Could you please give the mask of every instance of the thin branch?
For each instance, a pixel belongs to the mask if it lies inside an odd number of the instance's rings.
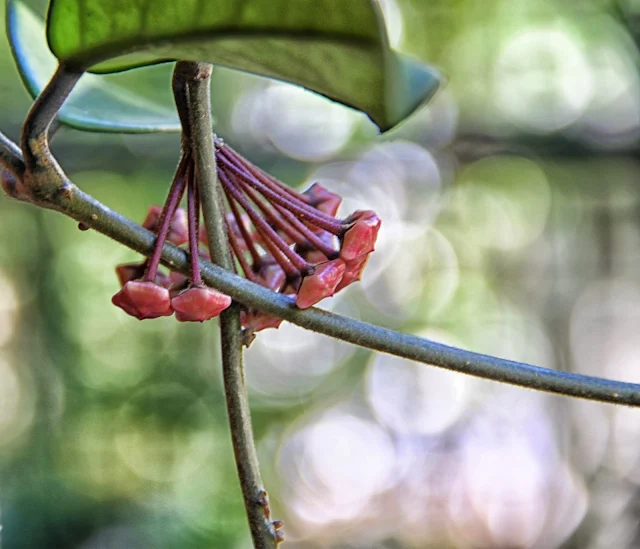
[[[17,178],[22,178],[25,170],[25,165],[21,158],[20,148],[1,132],[0,133],[0,165],[9,171],[11,174]]]
[[[285,319],[304,328],[364,347],[470,375],[552,393],[611,403],[640,407],[640,385],[551,370],[458,349],[413,336],[396,332],[314,308],[299,310],[291,299],[273,292],[203,260],[201,267],[203,279],[208,285],[225,293],[242,304]],[[134,250],[146,256],[152,253],[156,235],[107,207],[66,180],[67,192],[40,197],[37,206],[58,211]],[[163,264],[188,276],[189,272],[189,259],[186,252],[167,242],[164,247],[162,256]],[[11,162],[22,163],[22,157],[17,155]]]
[[[243,343],[239,304],[235,303],[220,315],[221,350],[224,384],[229,421],[237,469],[255,549],[276,549],[281,533],[276,531],[269,515],[266,497],[253,436],[249,403],[245,383],[242,347]],[[173,89],[183,117],[185,104],[188,117],[184,124],[183,144],[191,149],[195,161],[198,186],[210,250],[213,260],[228,273],[234,272],[234,262],[226,230],[224,199],[218,179],[214,149],[210,105],[210,80],[212,68],[211,64],[180,61],[176,64]]]
[[[548,392],[604,402],[640,407],[640,385],[552,370],[463,350],[369,324],[315,308],[299,310],[292,299],[274,292],[203,260],[200,267],[206,284],[223,292],[245,305],[285,319],[304,328],[360,346],[477,377]],[[146,256],[152,254],[155,235],[73,186],[73,191],[68,195],[56,195],[52,201],[41,202],[39,206],[58,211]],[[185,275],[189,275],[189,257],[185,251],[167,242],[163,248],[162,260],[165,265]]]
[[[61,63],[48,84],[33,104],[22,127],[21,144],[21,151],[4,136],[2,138],[0,161],[13,176],[3,177],[3,187],[9,196],[38,205],[50,201],[54,196],[68,194],[74,188],[51,153],[49,146],[49,130],[57,125],[56,118],[58,111],[82,75],[82,71],[71,70]]]
[[[32,175],[39,171],[46,175],[54,168],[63,175],[61,170],[51,155],[49,147],[49,129],[57,126],[56,116],[64,102],[82,75],[83,71],[72,70],[63,64],[60,64],[52,78],[33,104],[22,127],[21,146],[27,171]]]

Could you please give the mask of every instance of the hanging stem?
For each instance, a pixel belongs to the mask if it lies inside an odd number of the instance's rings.
[[[249,231],[243,221],[237,206],[234,200],[228,197],[227,197],[229,206],[244,241],[251,255],[253,261],[255,265],[260,265],[262,259],[256,248],[256,245]],[[229,231],[230,235],[231,238],[231,231]]]
[[[178,205],[184,194],[186,184],[185,175],[187,167],[188,158],[185,154],[181,159],[177,168],[160,218],[158,224],[157,238],[153,253],[148,260],[144,279],[150,281],[155,280],[164,244],[166,242],[174,215],[177,209]]]
[[[288,259],[297,271],[294,276],[299,276],[300,272],[307,274],[312,268],[306,261],[296,254],[282,238],[255,210],[251,205],[249,201],[233,184],[229,179],[224,172],[220,172],[220,178],[226,191],[237,201],[247,214],[258,231],[262,235],[265,245],[269,247],[271,253],[276,257],[281,254]],[[277,259],[284,269],[287,268]]]
[[[197,181],[212,259],[228,272],[234,272],[235,267],[226,231],[223,193],[217,175],[210,108],[210,79],[212,68],[208,63],[177,62],[174,74],[174,92],[185,132],[183,145],[190,148],[194,156]],[[242,336],[239,305],[235,303],[221,314],[220,321],[223,378],[231,433],[237,468],[255,549],[275,549],[280,538],[266,511],[266,493],[263,487],[253,435],[250,412],[245,384],[242,350]]]
[[[285,222],[282,217],[269,203],[264,201],[258,193],[251,187],[247,185],[237,177],[236,180],[242,190],[257,207],[261,211],[261,216],[273,227],[281,231],[294,242],[299,243],[306,242],[306,240],[300,232]]]
[[[240,157],[240,155],[233,149],[225,145],[221,145],[219,149],[224,149],[225,153],[234,159],[236,165],[240,165],[244,164],[255,177],[266,185],[270,186],[273,190],[290,196],[307,204],[311,204],[311,200],[306,196],[292,189],[262,170],[246,159]]]
[[[237,166],[222,155],[220,155],[221,163],[236,176],[254,188],[270,201],[287,209],[304,220],[309,222],[318,227],[337,235],[343,234],[345,230],[345,224],[327,215],[303,202],[295,202],[281,194],[277,193],[250,174]]]
[[[228,218],[226,221],[230,244],[233,252],[237,259],[242,271],[247,279],[257,283],[258,282],[258,278],[246,259],[237,235],[235,235],[231,227]]]

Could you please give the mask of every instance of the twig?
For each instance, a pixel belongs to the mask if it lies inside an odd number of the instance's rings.
[[[254,440],[248,398],[245,384],[239,304],[235,303],[220,315],[221,350],[224,384],[229,422],[237,469],[255,549],[276,549],[282,531],[276,531],[269,515],[265,511],[267,503]],[[195,161],[197,178],[210,252],[215,263],[230,273],[234,272],[234,264],[226,231],[224,201],[217,175],[210,108],[210,79],[212,68],[211,64],[190,62],[178,62],[175,69],[173,87],[184,129],[183,146],[190,148]]]
[[[640,385],[552,370],[463,350],[369,324],[315,308],[300,310],[291,299],[260,286],[203,260],[201,266],[202,277],[206,284],[223,292],[244,305],[281,317],[301,327],[363,347],[474,376],[542,391],[604,402],[640,407]],[[76,187],[69,196],[58,195],[49,201],[37,204],[42,207],[58,211],[146,256],[152,253],[155,235],[111,209]],[[189,257],[185,251],[167,242],[164,247],[162,259],[163,264],[185,275],[189,275]]]
[[[6,168],[12,175],[18,178],[22,178],[24,174],[25,168],[24,162],[21,159],[21,153],[19,147],[1,132],[0,133],[0,164]]]
[[[291,299],[273,292],[208,262],[202,261],[201,266],[203,280],[209,285],[229,295],[242,304],[283,318],[302,327],[364,347],[474,376],[553,393],[599,401],[640,407],[640,385],[551,370],[471,352],[385,329],[314,308],[299,310]],[[68,192],[39,196],[36,205],[58,211],[146,256],[152,253],[155,235],[118,213],[110,209],[66,180]],[[164,247],[162,258],[164,264],[184,274],[189,275],[189,258],[185,251],[167,242]],[[20,165],[22,158],[17,155],[10,160],[10,165]],[[0,160],[5,166],[6,159],[0,155]],[[25,200],[21,195],[15,195],[19,200]]]
[[[64,178],[64,174],[51,154],[49,147],[49,128],[57,125],[56,116],[62,105],[85,71],[71,69],[63,64],[60,64],[52,78],[33,104],[22,127],[21,146],[27,173],[32,177],[41,173],[45,176],[52,176],[52,169],[58,172],[60,179]],[[44,183],[51,184],[50,180]]]
[[[56,126],[56,116],[60,108],[82,75],[83,71],[72,70],[61,63],[48,84],[33,104],[22,127],[21,150],[4,135],[0,133],[0,163],[7,171],[2,178],[2,186],[6,193],[14,198],[36,204],[47,203],[56,195],[66,195],[74,188],[49,150],[49,129]]]

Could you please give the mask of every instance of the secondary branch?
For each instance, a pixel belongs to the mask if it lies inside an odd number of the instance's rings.
[[[183,147],[188,147],[195,160],[197,179],[211,254],[214,261],[228,273],[234,272],[234,264],[225,225],[224,199],[218,180],[214,150],[210,106],[210,79],[212,68],[210,64],[181,61],[176,64],[173,82],[174,93],[183,127]],[[255,549],[275,549],[282,534],[281,530],[276,531],[268,513],[267,498],[260,472],[253,434],[249,404],[245,383],[239,306],[237,302],[220,314],[221,347],[223,376],[229,422],[237,469]]]
[[[364,347],[470,375],[543,391],[599,401],[640,407],[640,385],[551,370],[459,349],[409,335],[400,333],[317,309],[299,310],[291,299],[262,287],[212,264],[203,261],[201,267],[203,280],[209,285],[227,294],[242,304],[283,318],[302,327]],[[41,207],[56,210],[146,256],[152,252],[155,235],[99,202],[79,189],[65,178],[62,192],[48,193],[25,196],[19,192],[9,193],[11,197],[32,202]],[[189,274],[189,259],[184,251],[167,242],[163,248],[162,260],[165,265],[184,274]],[[16,148],[4,146],[0,161],[8,170],[25,165]],[[22,182],[16,181],[18,192]]]

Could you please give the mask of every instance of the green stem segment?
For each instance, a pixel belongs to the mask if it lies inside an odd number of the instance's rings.
[[[212,68],[210,64],[181,61],[176,64],[173,87],[184,129],[183,146],[190,148],[195,161],[197,182],[212,260],[228,273],[235,273],[235,266],[226,230],[224,198],[217,175],[210,107],[210,79]],[[277,545],[276,533],[271,522],[265,512],[263,497],[264,490],[253,435],[249,405],[245,382],[242,348],[243,344],[239,304],[235,303],[220,315],[221,347],[223,376],[229,422],[238,473],[255,549],[275,549]]]

